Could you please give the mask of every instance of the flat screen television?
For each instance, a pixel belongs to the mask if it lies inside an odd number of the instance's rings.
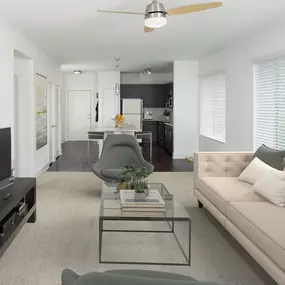
[[[11,177],[11,129],[9,128],[3,128],[1,129],[0,130],[0,182],[6,179]]]

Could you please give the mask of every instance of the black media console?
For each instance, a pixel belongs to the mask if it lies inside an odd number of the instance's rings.
[[[35,223],[36,219],[36,178],[16,178],[12,185],[4,189],[0,190],[0,256],[2,256],[5,251],[19,232],[26,222],[31,223]]]

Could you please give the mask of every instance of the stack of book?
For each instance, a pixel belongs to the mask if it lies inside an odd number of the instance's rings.
[[[165,203],[160,194],[158,190],[149,190],[149,195],[144,198],[140,199],[136,199],[134,190],[121,190],[120,193],[121,207],[123,212],[164,212],[166,211],[166,207]]]

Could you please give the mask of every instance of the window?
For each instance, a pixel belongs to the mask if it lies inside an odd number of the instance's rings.
[[[285,57],[278,58],[254,65],[255,85],[255,144],[256,148],[263,144],[267,145],[269,147],[277,149],[285,149]]]
[[[201,91],[200,96],[201,100],[200,123],[200,134],[215,140],[225,143],[226,139],[226,75],[225,73],[201,79]]]

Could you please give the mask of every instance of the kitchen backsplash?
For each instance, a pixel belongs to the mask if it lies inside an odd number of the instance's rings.
[[[173,109],[171,108],[144,108],[144,114],[146,110],[147,111],[151,111],[152,113],[153,118],[151,119],[154,121],[166,121],[165,118],[166,117],[162,115],[164,111],[165,109],[166,111],[166,109],[170,111],[170,121],[172,121],[173,115]]]

